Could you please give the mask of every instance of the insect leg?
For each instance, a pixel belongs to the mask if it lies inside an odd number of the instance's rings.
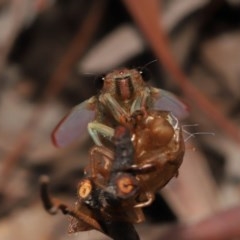
[[[125,124],[129,118],[129,115],[121,105],[108,93],[101,95],[101,99],[100,99],[104,106],[105,106],[109,109],[116,121],[120,123],[121,124]]]
[[[135,111],[136,111],[140,110],[145,111],[147,106],[147,99],[150,93],[149,93],[148,89],[145,89],[140,92],[139,96],[137,96],[132,105],[130,111],[132,115]]]
[[[154,197],[155,198],[153,193],[151,192],[145,192],[145,193],[147,200],[143,202],[139,203],[133,206],[136,208],[140,208],[148,206],[154,201]]]
[[[110,139],[113,137],[114,133],[114,129],[110,127],[101,123],[94,121],[95,122],[90,122],[88,125],[88,131],[93,140],[96,145],[101,146],[103,145],[102,142],[101,142],[98,134],[102,134],[101,135]]]

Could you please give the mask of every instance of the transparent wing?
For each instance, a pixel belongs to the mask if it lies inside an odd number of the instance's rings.
[[[187,106],[182,102],[173,94],[167,91],[160,89],[157,90],[159,91],[154,102],[154,104],[153,108],[155,109],[172,112],[174,116],[181,120],[187,117],[189,113]]]
[[[72,111],[63,118],[58,124],[55,128],[52,134],[52,140],[55,146],[60,147],[65,147],[69,145],[78,139],[82,139],[80,138],[87,133],[87,127],[88,123],[94,120],[95,116],[95,105],[93,101],[95,99],[91,98],[81,103],[72,109]]]

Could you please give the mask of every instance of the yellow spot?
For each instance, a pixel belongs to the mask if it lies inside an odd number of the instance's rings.
[[[80,184],[79,190],[78,193],[81,198],[85,198],[88,197],[92,190],[92,185],[89,179],[84,179]]]
[[[133,183],[131,178],[124,176],[126,177],[123,177],[119,179],[117,185],[118,183],[118,187],[122,194],[128,194],[133,191],[134,187]]]

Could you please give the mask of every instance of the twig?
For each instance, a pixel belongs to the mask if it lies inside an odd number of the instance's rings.
[[[128,240],[140,240],[140,238],[133,225],[133,224],[126,222],[121,222],[116,221],[112,222],[105,222],[106,232],[112,239],[117,240],[123,240],[121,239]]]
[[[57,214],[59,210],[64,214],[69,215],[79,220],[83,221],[94,229],[95,229],[107,235],[115,240],[122,240],[123,238],[126,240],[140,240],[139,236],[134,227],[130,222],[122,221],[106,221],[104,220],[99,222],[87,215],[82,212],[81,213],[81,209],[77,211],[71,208],[57,199],[52,198],[49,194],[48,188],[49,182],[49,178],[46,176],[42,176],[40,179],[40,194],[43,204],[43,205],[47,212],[53,215]]]

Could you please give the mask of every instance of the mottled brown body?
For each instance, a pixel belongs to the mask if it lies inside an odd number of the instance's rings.
[[[178,175],[178,170],[182,162],[185,150],[181,127],[178,121],[170,112],[153,110],[144,112],[138,111],[132,116],[130,132],[134,151],[133,159],[131,165],[124,166],[123,171],[130,173],[135,177],[138,183],[139,190],[135,194],[135,204],[131,207],[141,207],[149,205],[153,201],[155,193],[164,186],[174,177]],[[112,172],[112,166],[116,160],[113,153],[109,148],[101,147],[94,147],[91,152],[90,167],[90,175],[97,176],[100,172],[103,178],[108,178],[110,173]]]

